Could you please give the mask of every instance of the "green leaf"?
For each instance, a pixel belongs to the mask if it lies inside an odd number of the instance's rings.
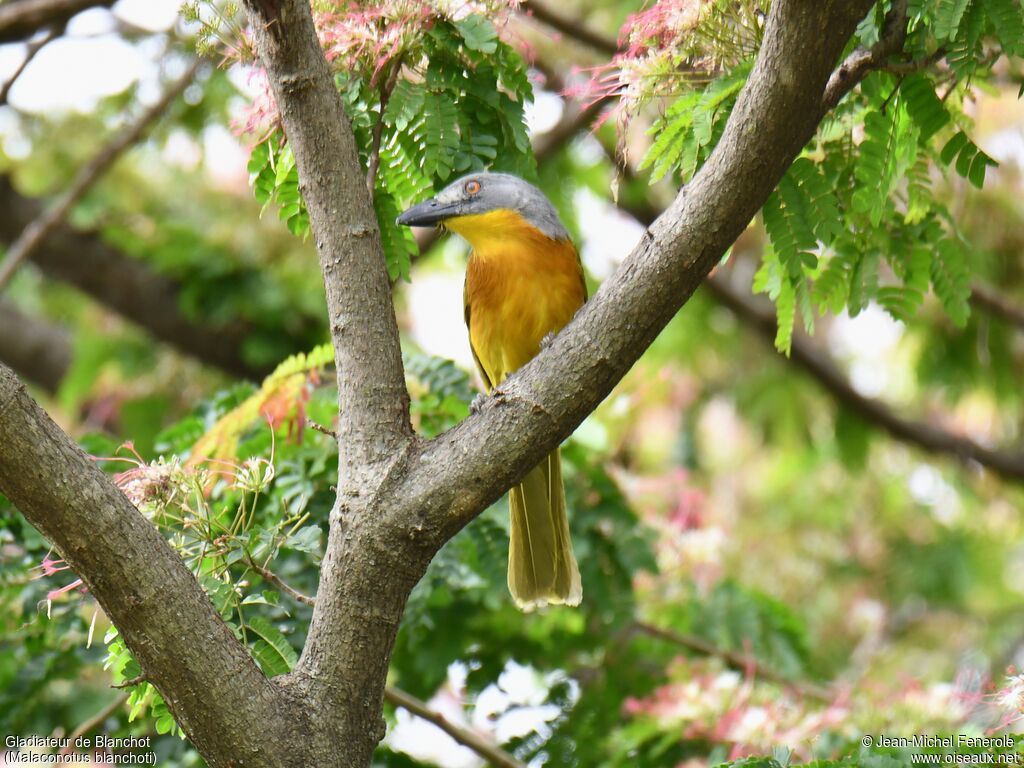
[[[455,20],[454,24],[461,34],[466,46],[472,50],[487,54],[494,54],[497,49],[497,32],[491,21],[481,14],[473,14],[459,20]]]
[[[402,279],[408,282],[412,259],[418,252],[418,247],[410,229],[396,225],[395,220],[401,211],[394,198],[383,189],[378,188],[373,199],[374,207],[377,218],[389,276],[392,282]]]
[[[984,182],[986,169],[990,166],[995,167],[998,163],[974,144],[964,132],[960,131],[951,138],[943,148],[940,157],[943,163],[950,164],[955,160],[954,167],[958,174],[968,179],[972,184],[980,189]]]
[[[285,546],[295,550],[308,553],[319,557],[321,553],[321,548],[322,532],[319,526],[315,525],[306,525],[299,529],[285,540]]]
[[[904,103],[908,113],[920,130],[920,142],[924,143],[951,120],[950,114],[936,94],[932,82],[927,76],[917,73],[912,73],[905,78],[900,86],[900,90],[904,98]]]
[[[406,80],[399,80],[392,91],[383,115],[385,124],[399,131],[405,131],[415,120],[421,111],[423,106],[425,91],[422,85]]]
[[[960,327],[964,326],[970,313],[969,303],[971,274],[966,262],[965,253],[953,240],[946,238],[939,243],[931,263],[931,277],[934,290],[952,320]]]
[[[939,0],[935,9],[933,23],[934,32],[937,39],[941,41],[951,39],[955,37],[970,0]]]
[[[282,633],[263,616],[255,616],[247,622],[247,630],[258,637],[252,645],[253,655],[266,675],[270,677],[285,674],[292,669],[297,661],[297,654]]]
[[[775,301],[776,311],[777,329],[774,343],[777,350],[788,356],[790,353],[796,313],[796,294],[790,282],[784,282]]]
[[[995,33],[1007,54],[1016,55],[1024,55],[1024,10],[1018,0],[980,0],[987,14],[992,21]]]
[[[270,160],[270,155],[269,142],[265,141],[255,145],[252,149],[247,166],[248,172],[252,175],[259,175],[262,170],[267,166]]]
[[[948,140],[941,151],[940,156],[942,163],[948,165],[966,145],[971,142],[968,137],[962,130]]]

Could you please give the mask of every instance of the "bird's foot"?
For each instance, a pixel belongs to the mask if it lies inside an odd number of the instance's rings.
[[[542,350],[548,348],[553,342],[556,336],[556,332],[552,331],[543,337],[540,343],[540,347]]]
[[[477,415],[482,409],[487,397],[486,393],[477,393],[471,402],[469,406],[470,413],[473,415]]]

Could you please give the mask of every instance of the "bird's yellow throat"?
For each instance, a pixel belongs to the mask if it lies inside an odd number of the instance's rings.
[[[506,245],[511,241],[526,241],[549,240],[546,236],[518,213],[510,209],[499,209],[482,214],[477,214],[451,218],[445,221],[445,227],[466,239],[479,255],[497,249],[496,247]]]

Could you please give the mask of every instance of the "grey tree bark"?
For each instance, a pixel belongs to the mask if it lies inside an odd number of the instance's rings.
[[[90,587],[193,742],[212,767],[339,766],[366,768],[383,731],[382,700],[390,655],[408,594],[440,547],[565,438],[598,405],[688,298],[752,218],[817,126],[827,82],[858,21],[874,4],[872,0],[774,0],[758,58],[719,144],[705,165],[649,229],[623,265],[547,349],[503,384],[475,415],[434,440],[421,440],[411,429],[394,312],[376,223],[351,131],[316,37],[307,0],[245,0],[258,53],[267,70],[295,157],[323,270],[337,365],[340,461],[337,496],[308,640],[294,672],[268,682],[232,635],[169,545],[30,399],[12,374],[0,366],[0,490],[47,536]]]

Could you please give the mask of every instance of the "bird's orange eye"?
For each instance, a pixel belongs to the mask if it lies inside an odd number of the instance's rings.
[[[465,185],[464,189],[466,193],[470,195],[474,195],[478,193],[481,189],[481,185],[479,181],[475,180],[469,180]]]

